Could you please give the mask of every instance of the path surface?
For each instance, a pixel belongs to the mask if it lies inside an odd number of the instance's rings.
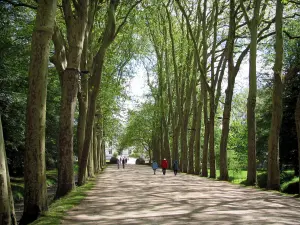
[[[132,224],[175,225],[193,224],[197,225],[210,224],[218,224],[222,225],[241,224],[300,224],[300,200],[283,196],[265,191],[259,191],[252,188],[246,188],[230,184],[226,182],[215,181],[190,175],[180,174],[175,177],[169,170],[165,177],[159,170],[155,176],[150,167],[146,166],[129,165],[124,169],[119,169],[114,165],[109,165],[105,171],[99,175],[97,184],[89,193],[87,197],[82,201],[80,205],[69,211],[62,224],[99,224],[103,225]]]

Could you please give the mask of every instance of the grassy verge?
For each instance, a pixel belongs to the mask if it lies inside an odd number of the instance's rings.
[[[295,176],[294,175],[294,171],[292,170],[285,170],[287,171],[282,171],[280,175],[280,186],[281,184],[280,192],[288,194],[298,194],[299,192],[299,177]],[[234,170],[230,170],[228,171],[229,177],[229,182],[236,184],[240,184],[247,185],[247,171],[245,170],[238,171]],[[257,171],[257,187],[260,188],[265,189],[267,186],[267,172],[265,171]],[[216,176],[219,177],[220,175],[220,170],[216,170]]]
[[[61,199],[57,200],[51,204],[48,211],[43,214],[40,218],[31,224],[32,225],[51,225],[60,224],[61,219],[65,216],[66,212],[72,208],[80,203],[83,198],[87,195],[87,191],[91,189],[95,184],[95,178],[91,178],[86,184],[80,187],[77,187],[67,195]]]

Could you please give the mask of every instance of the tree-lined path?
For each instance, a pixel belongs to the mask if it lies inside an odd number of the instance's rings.
[[[192,175],[180,174],[175,177],[170,170],[164,177],[159,170],[155,176],[149,166],[128,165],[125,169],[117,169],[116,165],[109,165],[105,171],[99,175],[97,184],[88,194],[81,204],[69,212],[62,224],[169,224],[240,224],[300,224],[300,203],[298,199],[294,199],[286,196],[281,196],[273,192],[261,191],[251,188],[247,188],[225,182],[211,180]]]

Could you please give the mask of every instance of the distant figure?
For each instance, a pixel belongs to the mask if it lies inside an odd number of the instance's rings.
[[[121,160],[117,159],[117,166],[119,170],[120,161]]]
[[[158,165],[156,161],[154,160],[153,159],[152,168],[154,172],[154,176],[156,174],[156,170],[158,167]]]
[[[125,158],[123,158],[122,160],[123,170],[125,167]]]
[[[176,176],[179,168],[178,161],[176,160],[174,160],[173,165],[173,169],[175,177]]]
[[[164,158],[161,163],[162,171],[163,171],[163,175],[167,174],[166,173],[166,169],[168,168],[168,163],[166,159],[167,158]]]
[[[125,158],[125,164],[127,164],[127,158]]]

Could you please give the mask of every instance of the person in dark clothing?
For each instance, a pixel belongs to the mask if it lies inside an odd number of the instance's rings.
[[[173,169],[175,177],[176,176],[179,168],[178,161],[176,160],[174,160],[173,165]]]
[[[125,159],[123,157],[122,161],[123,169],[125,168]]]
[[[167,174],[166,173],[166,169],[168,168],[168,163],[166,159],[167,158],[164,158],[161,163],[162,171],[163,171],[163,175]]]

